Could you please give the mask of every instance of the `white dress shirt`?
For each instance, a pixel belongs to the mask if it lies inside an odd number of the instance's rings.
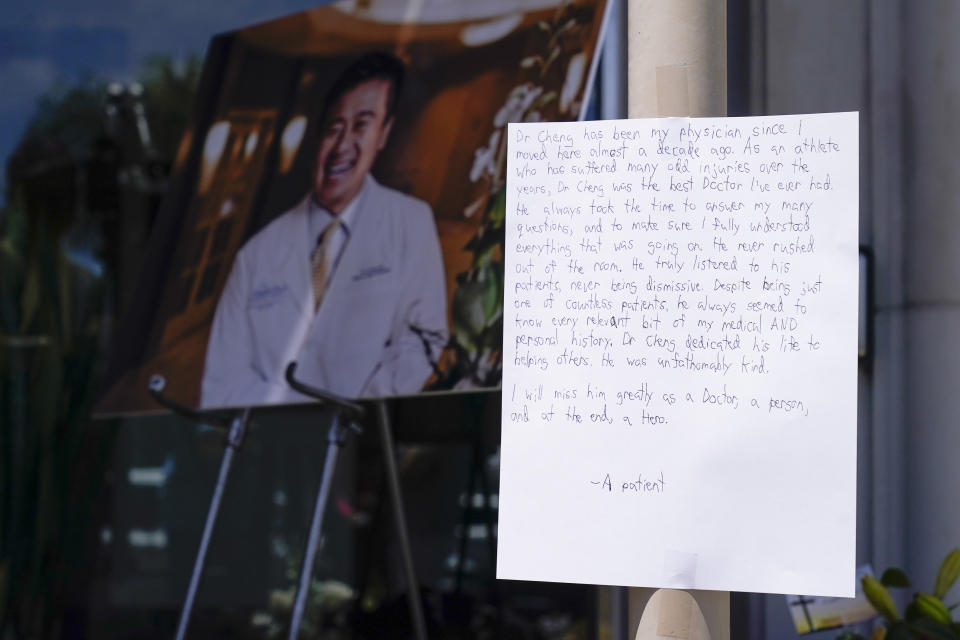
[[[365,178],[360,190],[337,217],[315,201],[312,195],[308,200],[308,255],[312,255],[324,230],[338,217],[340,221],[339,228],[331,240],[326,257],[327,266],[326,271],[328,280],[331,279],[343,253],[344,248],[349,239],[357,208],[357,204],[366,188],[370,179],[369,174]]]

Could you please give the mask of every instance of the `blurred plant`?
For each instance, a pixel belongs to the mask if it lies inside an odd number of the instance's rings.
[[[350,586],[335,580],[320,580],[312,577],[300,629],[300,636],[332,638],[348,637],[348,615],[356,599],[356,593]],[[301,555],[302,551],[288,560],[286,575],[289,585],[286,589],[270,591],[268,611],[256,611],[251,618],[251,625],[262,630],[265,638],[275,638],[286,637],[295,599],[300,567],[292,559]]]
[[[884,626],[877,629],[870,640],[960,640],[960,622],[953,619],[951,613],[960,603],[947,607],[942,600],[960,575],[960,549],[954,549],[946,557],[940,567],[931,593],[916,592],[901,615],[889,588],[909,588],[911,583],[905,572],[897,568],[888,568],[879,581],[871,576],[865,576],[862,581],[865,596],[884,621]],[[865,640],[863,636],[851,631],[845,631],[837,640]]]
[[[592,6],[577,2],[566,2],[556,9],[552,21],[540,21],[537,26],[542,36],[542,49],[523,58],[519,66],[528,79],[511,90],[506,101],[495,115],[487,144],[476,150],[469,177],[471,182],[484,184],[483,194],[463,211],[467,219],[481,212],[481,226],[463,248],[473,255],[470,269],[456,276],[457,287],[452,300],[452,334],[430,389],[458,389],[497,386],[501,378],[502,356],[507,145],[507,123],[577,119],[581,104],[579,100],[586,73],[587,47],[594,10]],[[545,86],[562,86],[561,91],[545,91]]]
[[[43,140],[55,141],[76,159],[88,153],[98,140],[115,133],[110,131],[109,118],[105,118],[105,111],[109,110],[107,98],[113,87],[121,86],[88,76],[73,86],[58,86],[41,97],[18,148],[19,153]],[[179,64],[168,56],[155,55],[147,57],[139,74],[139,81],[130,84],[142,105],[148,121],[151,141],[158,157],[169,162],[173,158],[191,114],[202,65],[199,56],[188,56]],[[129,131],[118,134],[129,136]]]
[[[147,58],[140,76],[143,88],[143,104],[149,124],[155,152],[160,159],[168,164],[175,156],[179,142],[189,122],[194,106],[194,99],[202,68],[202,59],[195,55],[188,56],[178,64],[168,56],[156,55]]]
[[[120,172],[146,159],[124,155],[127,148],[143,151],[141,134],[133,127],[113,127],[108,83],[88,78],[72,88],[59,87],[43,98],[7,166],[8,184],[7,203],[0,214],[0,634],[4,639],[61,637],[64,612],[70,601],[85,604],[84,584],[91,573],[91,544],[96,544],[95,511],[112,442],[111,427],[90,428],[90,414],[112,304],[109,281],[121,269],[136,270],[139,265],[114,263],[104,257],[105,242],[120,216],[151,215],[147,210],[121,210],[117,194]],[[167,60],[148,61],[136,98],[148,103],[148,110],[124,117],[151,125],[149,104],[155,104],[161,135],[151,138],[151,171],[164,161],[163,154],[175,148],[186,121],[185,109],[191,105],[198,64],[189,62],[179,71]]]
[[[64,241],[67,219],[57,210],[31,210],[29,215],[19,196],[8,206],[0,234],[0,460],[0,518],[0,560],[6,568],[6,584],[0,584],[0,629],[10,629],[26,638],[58,636],[57,628],[73,572],[82,561],[92,488],[89,470],[102,460],[103,450],[83,438],[95,385],[92,372],[100,343],[102,277],[70,257]]]

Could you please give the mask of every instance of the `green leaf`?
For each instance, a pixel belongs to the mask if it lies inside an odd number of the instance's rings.
[[[909,624],[911,630],[922,637],[931,640],[956,640],[957,636],[950,627],[939,623],[927,618],[922,618]]]
[[[917,608],[916,604],[913,600],[907,604],[904,613],[904,617],[908,622],[916,620],[922,617],[922,615]]]
[[[503,342],[503,314],[497,316],[495,320],[485,329],[481,337],[481,347],[488,349],[492,352],[498,353],[502,350]]]
[[[861,634],[848,630],[846,630],[838,636],[836,640],[867,640]]]
[[[483,295],[484,283],[476,281],[462,283],[455,292],[453,297],[451,313],[457,340],[466,348],[475,350],[476,338],[485,326],[485,321],[483,303]]]
[[[541,76],[545,73],[548,67],[557,59],[561,52],[561,48],[558,46],[554,46],[547,58],[543,66],[541,72]]]
[[[880,580],[882,584],[888,587],[903,588],[910,587],[911,585],[909,578],[903,570],[895,567],[889,567],[883,574]]]
[[[503,263],[490,263],[484,271],[483,309],[484,309],[485,326],[500,314],[502,310],[503,293],[502,280],[502,275]]]
[[[960,575],[960,549],[954,549],[949,552],[940,567],[935,583],[933,593],[937,598],[942,599]]]
[[[39,307],[41,294],[40,269],[37,262],[33,262],[28,269],[23,290],[21,304],[21,320],[20,333],[27,333],[35,314]]]
[[[504,222],[506,201],[506,188],[497,191],[491,199],[488,207],[489,219],[495,226],[499,226]]]
[[[464,247],[464,249],[471,252],[476,256],[475,263],[479,263],[479,257],[489,253],[500,245],[499,238],[500,235],[487,227],[481,227],[471,238]]]
[[[464,248],[474,254],[473,266],[475,270],[480,270],[486,267],[491,261],[498,250],[502,250],[503,244],[505,240],[505,230],[502,225],[496,228],[492,226],[483,227],[474,235]]]
[[[910,629],[905,622],[897,622],[888,627],[887,633],[884,640],[913,640]]]
[[[947,625],[953,622],[949,611],[939,598],[932,595],[920,592],[915,594],[913,602],[916,604],[918,612],[924,617],[929,618],[943,624]]]
[[[540,98],[538,104],[538,108],[542,108],[548,105],[552,102],[558,99],[558,93],[555,91],[549,91]]]
[[[867,599],[877,612],[881,614],[885,619],[891,622],[898,622],[900,618],[895,602],[887,589],[881,583],[871,576],[863,576],[861,582],[864,593]]]

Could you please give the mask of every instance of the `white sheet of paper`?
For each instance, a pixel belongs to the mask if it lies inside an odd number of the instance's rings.
[[[497,569],[498,578],[637,586],[854,596],[855,575],[858,259],[858,113],[738,118],[679,118],[509,125],[505,272],[503,411]]]

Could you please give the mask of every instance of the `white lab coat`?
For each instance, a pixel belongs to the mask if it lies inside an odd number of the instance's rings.
[[[372,397],[412,393],[421,389],[448,337],[443,263],[433,214],[426,203],[383,186],[370,178],[360,194],[350,233],[325,292],[320,308],[314,314],[309,255],[308,198],[270,223],[240,248],[217,306],[208,343],[201,392],[201,407],[222,407],[305,401],[309,399],[289,388],[283,376],[289,361],[298,361],[297,378],[313,386],[347,397]],[[411,327],[417,327],[430,336],[427,346]]]

